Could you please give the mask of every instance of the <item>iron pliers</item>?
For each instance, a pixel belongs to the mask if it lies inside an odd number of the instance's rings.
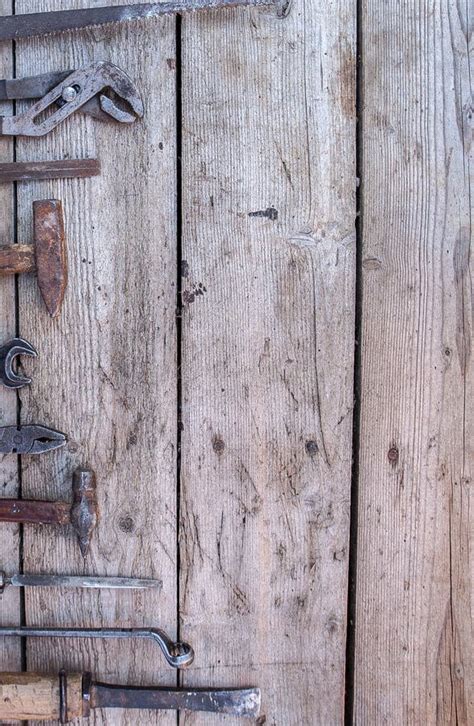
[[[0,427],[0,454],[42,454],[60,448],[66,444],[67,439],[64,434],[42,425],[31,424],[22,426],[10,426]]]
[[[77,110],[88,114],[99,120],[131,123],[144,115],[143,103],[137,88],[127,74],[117,66],[109,62],[101,61],[79,70],[56,72],[20,79],[0,80],[0,100],[40,99],[25,112],[12,117],[0,117],[0,135],[41,136],[48,133]]]

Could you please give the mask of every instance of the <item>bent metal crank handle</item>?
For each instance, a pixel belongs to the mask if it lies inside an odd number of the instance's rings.
[[[75,719],[88,718],[93,709],[124,708],[155,710],[182,710],[212,712],[256,719],[259,713],[261,697],[260,690],[256,688],[205,689],[123,686],[94,682],[89,674],[67,674],[62,670],[58,675],[43,675],[32,673],[0,673],[0,723],[22,720],[57,720],[63,724]]]

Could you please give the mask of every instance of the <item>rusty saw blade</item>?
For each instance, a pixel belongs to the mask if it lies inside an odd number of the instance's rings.
[[[164,2],[129,5],[44,12],[10,16],[0,18],[0,40],[10,40],[98,26],[113,23],[119,23],[144,18],[152,18],[165,15],[240,6],[274,6],[283,9],[282,0],[169,0]]]

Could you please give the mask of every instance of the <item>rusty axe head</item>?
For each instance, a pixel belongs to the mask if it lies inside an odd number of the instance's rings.
[[[74,471],[72,488],[73,492],[73,499],[70,517],[72,526],[77,534],[82,555],[85,557],[88,551],[92,534],[97,522],[96,478],[92,470],[84,468],[79,468]]]
[[[55,317],[59,312],[64,296],[67,283],[67,263],[65,235],[62,203],[58,200],[42,200],[34,202],[33,206],[36,270],[39,288],[45,304],[51,316]]]

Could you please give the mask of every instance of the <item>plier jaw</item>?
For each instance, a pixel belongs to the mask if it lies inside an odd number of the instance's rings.
[[[0,428],[0,453],[5,454],[27,454],[32,455],[45,453],[63,447],[67,442],[67,438],[63,433],[42,425],[31,424],[22,426],[8,426]]]
[[[68,117],[79,110],[101,120],[129,123],[143,117],[144,109],[141,97],[134,83],[124,71],[110,62],[99,61],[84,69],[47,74],[35,77],[0,82],[0,100],[40,99],[23,113],[12,117],[0,117],[0,133],[4,135],[39,136],[47,134]]]

